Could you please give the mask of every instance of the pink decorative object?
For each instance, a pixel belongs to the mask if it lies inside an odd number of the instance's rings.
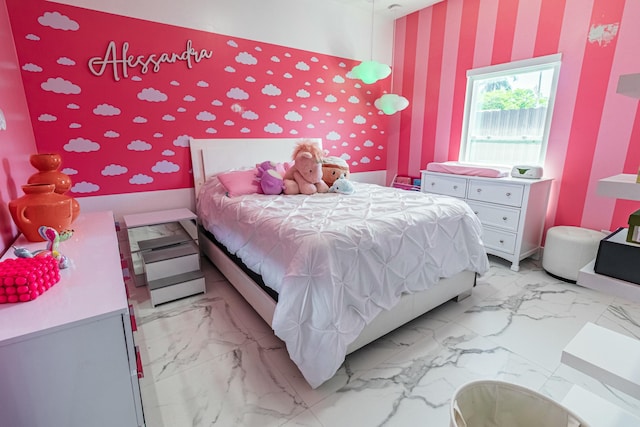
[[[10,259],[0,262],[0,304],[7,303],[25,302],[35,299],[60,280],[58,261],[47,253],[43,253],[31,258],[22,258]]]
[[[448,173],[453,174],[495,178],[508,176],[510,172],[510,168],[506,168],[497,166],[484,166],[464,164],[453,161],[446,162],[432,162],[427,164],[426,170],[434,172]]]

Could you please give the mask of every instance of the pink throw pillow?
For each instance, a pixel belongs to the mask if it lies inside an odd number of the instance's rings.
[[[261,193],[260,185],[256,178],[257,169],[253,168],[254,169],[231,171],[218,174],[217,176],[220,181],[227,191],[228,196],[231,197],[249,194]]]

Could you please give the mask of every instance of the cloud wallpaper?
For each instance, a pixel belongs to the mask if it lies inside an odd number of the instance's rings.
[[[136,19],[38,0],[8,0],[7,4],[38,151],[61,153],[63,160],[62,170],[74,181],[70,193],[75,197],[185,188],[192,187],[189,152],[189,138],[226,138],[321,137],[329,154],[347,159],[352,172],[386,170],[386,131],[388,118],[374,106],[374,101],[390,90],[390,78],[368,85],[350,75],[356,61],[244,39]]]

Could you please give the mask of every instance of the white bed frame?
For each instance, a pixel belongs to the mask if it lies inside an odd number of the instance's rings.
[[[282,161],[289,161],[295,145],[300,139],[281,138],[265,139],[191,139],[190,146],[196,202],[201,187],[208,177],[229,169],[249,167],[265,160]],[[436,286],[419,293],[403,296],[398,304],[391,310],[382,312],[366,327],[355,341],[348,346],[347,353],[352,352],[455,297],[459,301],[469,296],[475,283],[475,272],[463,271],[455,276],[440,280]],[[201,250],[264,320],[271,326],[276,302],[203,233],[199,231],[199,245]],[[311,139],[321,144],[321,139]]]

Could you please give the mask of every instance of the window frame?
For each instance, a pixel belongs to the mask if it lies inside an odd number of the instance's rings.
[[[471,164],[485,164],[485,163],[469,161],[469,145],[468,141],[469,129],[469,116],[473,102],[474,82],[481,80],[541,70],[541,68],[552,69],[553,74],[548,101],[544,127],[539,155],[537,161],[533,164],[525,162],[533,166],[544,166],[549,139],[551,125],[555,104],[562,54],[558,53],[549,55],[472,69],[467,71],[467,80],[459,156],[459,162]],[[505,165],[512,167],[520,163]]]

